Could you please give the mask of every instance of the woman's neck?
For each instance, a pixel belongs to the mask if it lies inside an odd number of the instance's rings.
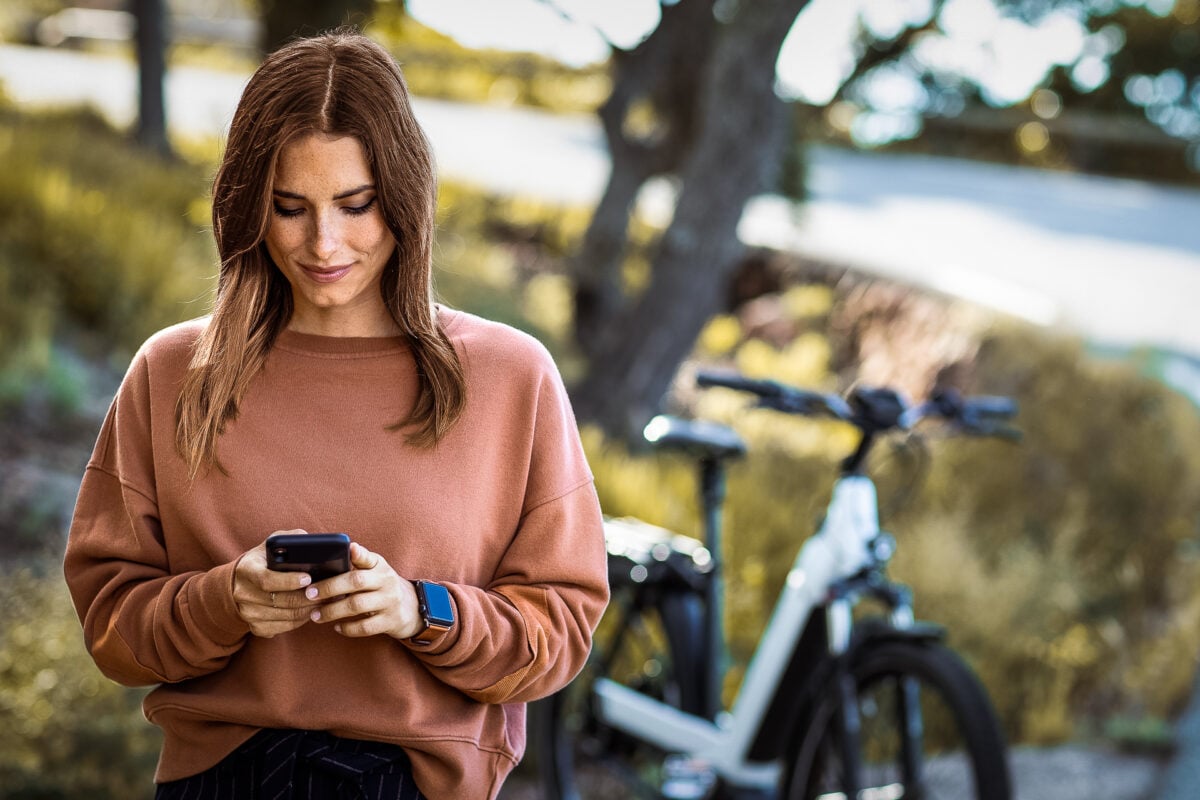
[[[349,309],[330,309],[331,314],[314,311],[294,313],[288,323],[286,328],[298,333],[334,337],[387,337],[401,335],[403,331],[382,303],[377,313],[344,313]]]

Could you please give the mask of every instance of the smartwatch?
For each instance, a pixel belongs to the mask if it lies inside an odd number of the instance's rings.
[[[410,640],[417,644],[427,645],[432,643],[433,639],[450,630],[455,621],[453,607],[448,590],[439,583],[417,580],[414,585],[418,602],[418,610],[426,627]]]

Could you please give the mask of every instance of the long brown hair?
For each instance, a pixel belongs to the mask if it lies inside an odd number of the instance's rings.
[[[221,262],[214,310],[209,325],[198,340],[178,404],[176,444],[193,478],[203,467],[217,464],[216,442],[226,423],[237,416],[239,402],[293,312],[290,284],[272,262],[264,242],[271,217],[272,190],[279,153],[284,144],[314,133],[356,137],[362,143],[376,183],[378,204],[397,245],[380,281],[383,299],[392,316],[409,339],[421,379],[418,400],[408,417],[396,423],[415,445],[434,446],[463,411],[466,381],[456,352],[436,320],[431,274],[436,182],[429,145],[413,114],[405,81],[394,59],[380,46],[358,33],[342,30],[289,43],[266,58],[248,82],[236,110],[213,189],[213,227]]]

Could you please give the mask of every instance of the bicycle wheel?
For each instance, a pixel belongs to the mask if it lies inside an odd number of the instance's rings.
[[[601,675],[676,707],[691,711],[699,701],[701,691],[696,679],[702,604],[696,595],[672,593],[647,604],[639,603],[605,616],[594,638],[592,655],[581,674],[566,688],[534,705],[531,714],[531,727],[539,758],[539,772],[548,800],[585,800],[621,797],[661,797],[665,753],[603,724],[597,717],[591,684]]]
[[[890,641],[866,645],[851,667],[849,686],[832,687],[814,714],[785,774],[784,796],[790,800],[893,800],[906,799],[1009,800],[1011,795],[1004,740],[985,690],[961,659],[945,647],[928,642]],[[847,706],[839,697],[853,696],[853,706]],[[846,767],[857,761],[857,778]]]

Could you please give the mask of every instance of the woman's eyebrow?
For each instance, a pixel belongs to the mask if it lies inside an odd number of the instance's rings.
[[[339,193],[332,198],[334,200],[344,199],[375,188],[374,184],[365,184],[358,187]],[[302,200],[308,199],[301,194],[295,193],[280,189],[273,189],[273,194],[277,196],[289,199]]]

